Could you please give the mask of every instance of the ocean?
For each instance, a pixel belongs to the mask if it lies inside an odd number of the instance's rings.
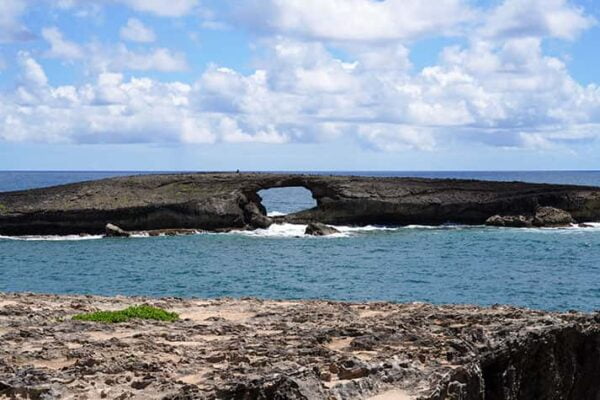
[[[484,305],[507,304],[546,310],[571,310],[592,311],[600,308],[600,224],[595,228],[523,229],[449,225],[437,227],[414,226],[398,227],[339,227],[341,233],[332,237],[318,238],[303,236],[304,225],[274,225],[267,230],[221,234],[205,233],[191,236],[118,239],[59,237],[0,238],[0,291],[68,294],[133,295],[193,297],[251,297],[282,299],[329,299],[334,300],[451,303]],[[325,174],[347,174],[371,176],[406,176],[560,183],[600,186],[600,171],[458,172],[318,172]],[[12,172],[0,172],[0,191],[19,190],[144,172]],[[273,215],[301,210],[315,205],[309,192],[299,187],[262,192],[263,203]]]

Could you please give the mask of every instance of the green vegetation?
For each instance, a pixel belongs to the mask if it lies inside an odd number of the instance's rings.
[[[8,210],[8,209],[4,204],[0,203],[0,214],[3,214],[7,212]]]
[[[141,305],[139,306],[132,306],[122,310],[116,311],[100,311],[91,313],[79,314],[73,317],[74,320],[110,323],[117,323],[126,322],[132,319],[142,319],[163,321],[167,321],[171,322],[179,319],[179,315],[173,312],[169,312],[159,308],[146,305]]]

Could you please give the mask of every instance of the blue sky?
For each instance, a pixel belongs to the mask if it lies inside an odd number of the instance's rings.
[[[3,0],[0,4],[0,169],[187,170],[420,170],[600,169],[600,3],[593,0],[440,0],[434,3],[412,0]]]

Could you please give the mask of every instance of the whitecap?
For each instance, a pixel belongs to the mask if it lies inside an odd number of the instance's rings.
[[[307,224],[297,224],[283,223],[281,224],[272,224],[268,229],[260,229],[249,231],[239,231],[229,232],[232,234],[239,234],[245,236],[255,237],[294,238],[308,237],[312,238],[316,236],[309,235],[305,235]],[[339,231],[340,233],[329,235],[322,238],[340,238],[353,236],[362,232],[385,231],[392,231],[398,229],[396,228],[382,227],[370,225],[362,227],[344,226],[339,226],[331,225]]]
[[[424,229],[433,230],[446,230],[457,229],[480,228],[484,228],[484,225],[474,225],[456,224],[446,223],[448,224],[434,225],[407,225],[402,227],[402,229],[413,229],[426,230]]]
[[[277,211],[272,211],[267,214],[268,217],[273,217],[284,216],[288,214],[283,212]]]
[[[0,235],[0,240],[6,240],[29,241],[73,241],[92,240],[101,239],[105,236],[101,235],[39,235],[17,236],[4,236]]]

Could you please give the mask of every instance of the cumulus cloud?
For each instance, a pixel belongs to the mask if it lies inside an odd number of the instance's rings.
[[[102,7],[110,3],[121,4],[135,11],[147,13],[162,17],[181,17],[189,14],[197,8],[199,0],[101,0],[56,0],[53,5],[61,9],[77,9],[75,15],[83,17],[99,15]]]
[[[170,17],[181,17],[191,12],[198,4],[198,0],[171,0],[167,1],[163,0],[114,0],[124,4],[137,11],[148,12],[159,16]]]
[[[497,38],[552,37],[571,40],[575,38],[583,31],[591,27],[596,22],[593,18],[585,15],[583,9],[579,8],[565,0],[506,0],[487,17],[481,32],[486,37]]]
[[[174,52],[165,48],[158,48],[145,51],[135,51],[131,50],[121,43],[115,47],[109,46],[90,45],[91,60],[92,66],[95,70],[112,71],[134,70],[137,71],[147,71],[151,70],[165,72],[170,72],[185,71],[188,67],[185,55],[179,52]]]
[[[221,113],[200,109],[191,104],[195,95],[192,86],[178,82],[164,83],[146,78],[126,78],[120,73],[100,73],[95,82],[79,86],[67,85],[54,87],[50,85],[42,66],[27,52],[18,55],[22,78],[20,85],[14,93],[0,97],[0,139],[7,141],[26,141],[80,143],[174,143],[178,142],[195,143],[213,143],[217,141],[236,142],[256,142],[279,143],[287,140],[270,127],[261,124],[253,125],[253,118],[245,120],[226,116]],[[260,127],[256,131],[244,129],[253,126]]]
[[[95,43],[78,46],[95,82],[74,86],[51,86],[40,64],[28,53],[19,54],[22,82],[15,92],[0,97],[0,137],[6,140],[66,141],[78,143],[117,142],[176,142],[180,143],[251,142],[274,143],[323,141],[344,137],[378,151],[433,150],[457,141],[502,147],[553,148],[594,139],[600,135],[600,88],[596,85],[582,85],[572,78],[564,61],[543,53],[546,38],[572,40],[595,21],[567,0],[509,0],[479,11],[458,0],[442,0],[436,8],[417,1],[332,0],[328,2],[312,0],[261,0],[254,4],[265,21],[270,21],[269,30],[256,31],[254,72],[246,73],[212,64],[189,84],[145,78],[125,78],[121,71],[180,71],[188,68],[185,54],[162,48],[134,51],[124,44],[110,45]],[[420,37],[440,34],[465,34],[463,43],[443,48],[436,63],[417,71],[410,61],[411,42]],[[41,33],[51,46],[48,55],[69,59],[77,54],[60,32],[50,29]],[[252,14],[242,16],[252,29]],[[475,21],[470,16],[478,14],[482,17]],[[136,25],[130,20],[124,28]]]
[[[44,28],[42,31],[42,37],[50,44],[51,48],[46,54],[46,56],[51,57],[65,59],[69,60],[78,59],[83,57],[83,52],[80,47],[80,46],[73,42],[65,40],[61,32],[55,26],[50,28]]]
[[[475,15],[464,0],[437,0],[434,7],[429,3],[419,0],[388,0],[384,1],[362,0],[245,0],[238,3],[237,12],[241,19],[259,29],[266,29],[279,33],[301,37],[324,40],[369,42],[374,41],[409,40],[432,34],[438,35],[453,32],[460,24],[468,21]]]
[[[143,71],[151,70],[165,72],[185,71],[188,67],[186,57],[183,53],[175,52],[165,48],[159,48],[137,51],[130,50],[125,44],[107,45],[94,42],[89,44],[79,45],[64,38],[63,34],[56,27],[42,29],[42,36],[50,45],[50,49],[43,54],[47,57],[56,58],[67,60],[84,59],[89,68],[93,71],[122,71],[126,70]]]
[[[54,87],[48,85],[43,69],[29,54],[22,54],[20,60],[24,77],[22,84],[11,98],[3,100],[3,111],[6,115],[1,120],[0,136],[5,140],[17,141],[21,140],[53,142],[98,143],[111,142],[115,143],[177,141],[187,114],[187,99],[190,89],[188,85],[177,83],[162,83],[146,79],[130,79],[126,81],[121,74],[109,73],[100,74],[96,82],[79,86],[70,85]]]
[[[27,87],[35,86],[33,87],[46,86],[48,82],[47,77],[43,69],[39,63],[32,57],[26,52],[20,52],[18,56],[18,60],[20,67],[21,65],[22,76],[24,80],[23,84]]]
[[[29,30],[19,21],[26,8],[26,4],[24,0],[3,0],[0,4],[0,43],[3,43],[17,41],[29,40],[33,38],[33,36]]]
[[[156,38],[154,32],[149,28],[144,25],[139,19],[133,18],[129,18],[126,25],[120,29],[120,37],[124,40],[146,43],[155,41]]]

